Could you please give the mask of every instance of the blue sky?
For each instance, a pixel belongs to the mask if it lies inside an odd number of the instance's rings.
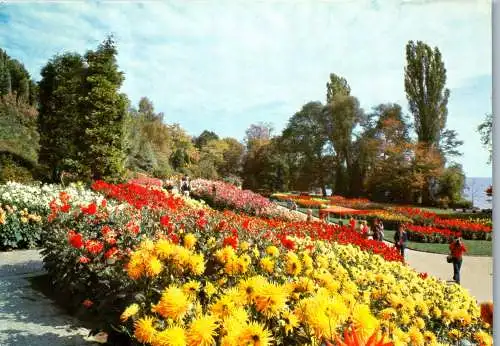
[[[136,105],[141,95],[151,98],[157,111],[164,111],[166,122],[180,124],[190,135],[197,135],[205,129],[214,131],[221,136],[230,136],[242,139],[248,125],[261,121],[272,122],[279,133],[290,118],[307,101],[325,101],[326,83],[331,72],[345,77],[366,111],[381,103],[397,102],[407,109],[404,87],[405,45],[410,40],[421,40],[440,49],[448,72],[447,85],[450,91],[448,127],[457,130],[465,144],[462,148],[464,155],[460,160],[468,176],[491,176],[492,168],[487,163],[487,154],[475,129],[491,109],[491,2],[483,0],[319,0],[255,1],[251,0],[211,1],[151,1],[139,3],[131,1],[61,2],[0,3],[0,46],[11,56],[22,61],[35,79],[39,79],[40,68],[55,54],[67,51],[83,52],[97,46],[109,32],[117,38],[119,51],[118,62],[127,77],[122,89]]]

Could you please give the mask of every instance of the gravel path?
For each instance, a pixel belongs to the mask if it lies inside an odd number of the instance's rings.
[[[69,346],[92,345],[91,343],[84,341],[83,337],[87,336],[89,331],[81,326],[79,321],[66,314],[49,299],[39,292],[31,288],[28,278],[43,274],[42,260],[38,250],[24,250],[9,252],[0,252],[0,346],[28,346],[32,345],[41,346]]]

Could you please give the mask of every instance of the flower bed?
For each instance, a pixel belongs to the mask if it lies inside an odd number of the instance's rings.
[[[266,198],[249,190],[242,190],[231,184],[219,181],[213,181],[202,179],[196,179],[191,182],[192,195],[205,200],[211,206],[218,209],[230,209],[242,211],[252,215],[259,214],[263,209],[271,207],[271,202]]]
[[[14,182],[10,182],[0,185],[0,250],[13,249],[33,248],[39,245],[41,240],[43,227],[47,217],[50,212],[50,201],[57,197],[63,191],[72,196],[73,200],[83,204],[93,200],[101,201],[102,196],[90,190],[84,189],[82,185],[73,184],[65,188],[59,185],[36,184],[30,185],[26,185]]]
[[[386,229],[397,229],[399,223],[409,223],[420,226],[424,226],[434,228],[430,234],[430,228],[415,228],[412,232],[416,235],[412,238],[418,241],[429,241],[434,242],[449,238],[451,233],[462,236],[464,239],[475,240],[491,240],[492,225],[491,218],[482,218],[477,220],[469,216],[465,219],[459,216],[455,217],[452,215],[439,215],[435,213],[418,208],[410,207],[388,207],[369,201],[368,199],[356,198],[351,199],[340,196],[331,196],[327,200],[317,199],[295,195],[281,194],[274,194],[272,197],[282,201],[289,200],[293,200],[300,206],[310,208],[327,208],[331,206],[337,206],[354,209],[358,211],[340,212],[330,212],[331,215],[339,218],[362,217],[370,222],[377,218],[381,219],[384,223]],[[435,235],[429,237],[432,232]]]
[[[414,220],[414,223],[426,226],[431,226],[444,229],[443,234],[450,230],[461,236],[465,239],[482,240],[491,240],[492,226],[486,224],[474,222],[467,220],[448,218],[443,218],[435,213],[426,211],[416,208],[394,208],[395,211],[403,215],[410,217]]]
[[[479,308],[467,292],[457,285],[449,286],[431,277],[426,278],[400,263],[401,258],[397,252],[380,242],[366,240],[348,229],[318,222],[288,222],[208,209],[197,209],[189,206],[180,198],[168,195],[161,199],[152,189],[137,190],[132,184],[111,185],[98,182],[93,186],[107,195],[129,203],[113,206],[103,201],[81,206],[65,195],[52,203],[51,231],[43,252],[46,268],[58,286],[105,323],[106,328],[119,325],[140,343],[155,345],[211,345],[215,339],[220,345],[257,344],[297,344],[334,342],[353,328],[362,339],[376,333],[379,327],[397,346],[411,341],[415,344],[431,344],[435,340],[449,344],[460,338],[491,340],[491,328],[481,324]]]

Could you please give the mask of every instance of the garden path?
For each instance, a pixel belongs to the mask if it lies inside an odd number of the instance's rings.
[[[493,300],[493,258],[484,256],[464,256],[461,271],[461,285],[469,291],[471,295],[475,297],[479,303]],[[406,257],[407,263],[413,268],[419,272],[425,272],[442,280],[451,281],[453,276],[453,268],[452,264],[446,262],[446,255],[440,254],[430,253],[412,250],[407,250]]]
[[[44,346],[70,346],[91,345],[83,339],[89,334],[88,329],[83,328],[78,320],[66,314],[49,299],[31,287],[29,278],[43,274],[42,258],[38,250],[21,250],[23,251],[0,252],[0,346],[27,346],[31,345]]]

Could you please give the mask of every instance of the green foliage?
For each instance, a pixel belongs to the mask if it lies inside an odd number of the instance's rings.
[[[489,158],[488,163],[490,163],[491,165],[492,159],[492,135],[493,121],[493,117],[492,113],[486,115],[485,120],[478,126],[477,130],[481,136],[481,141],[483,145],[489,152]]]
[[[3,96],[0,100],[0,152],[7,152],[16,155],[33,164],[37,161],[38,157],[39,141],[39,135],[37,129],[37,112],[33,107],[25,103],[18,103],[14,94],[9,94]]]
[[[30,182],[34,180],[32,172],[33,167],[33,163],[27,161],[23,158],[11,153],[5,152],[0,152],[0,183],[4,183],[10,181],[14,181],[22,183],[26,183]]]
[[[0,49],[0,182],[11,180],[25,182],[33,180],[32,171],[38,161],[39,135],[37,128],[37,112],[34,106],[35,89],[28,73],[22,64],[10,58],[4,51]]]
[[[83,58],[74,52],[53,57],[42,69],[41,74],[42,78],[39,84],[39,111],[38,124],[40,135],[40,146],[39,163],[49,168],[48,179],[52,181],[58,180],[59,176],[63,170],[74,169],[72,162],[80,162],[79,147],[85,131],[83,122],[84,116],[83,110],[80,105],[81,93],[81,85],[83,81]]]
[[[326,102],[328,104],[332,102],[335,96],[340,95],[349,96],[351,92],[351,89],[346,79],[335,74],[331,72],[330,77],[330,81],[326,83],[327,91]]]
[[[301,110],[291,117],[281,137],[282,148],[287,152],[295,154],[296,160],[293,169],[296,175],[295,180],[301,180],[301,184],[292,184],[293,187],[299,186],[306,189],[318,186],[324,187],[327,182],[328,176],[328,168],[332,166],[331,157],[331,146],[328,146],[328,139],[325,133],[323,125],[323,112],[324,106],[319,102],[310,102],[303,106]]]
[[[81,139],[80,152],[82,163],[89,168],[93,179],[116,179],[124,172],[124,155],[122,146],[123,128],[123,122],[125,115],[127,102],[126,95],[118,93],[124,79],[123,73],[118,70],[116,59],[117,51],[115,43],[109,36],[95,51],[90,51],[84,56],[89,65],[84,72],[83,96],[85,96],[81,105],[84,110],[85,116],[83,120],[84,133]]]
[[[465,183],[465,173],[464,173],[461,165],[457,164],[453,164],[445,169],[442,174],[439,178],[439,195],[441,198],[445,198],[452,204],[460,201],[462,197],[462,193]]]
[[[244,145],[234,138],[227,137],[222,140],[227,144],[227,149],[223,153],[223,158],[222,162],[218,165],[218,172],[219,176],[227,178],[233,176],[240,176],[242,169],[242,162],[245,149]]]
[[[243,179],[243,188],[258,191],[262,190],[267,192],[278,191],[283,191],[288,187],[287,182],[288,168],[281,153],[277,139],[273,139],[265,142],[263,140],[255,141],[254,140],[250,150],[248,150],[244,160],[242,177]]]
[[[10,94],[14,94],[18,103],[26,103],[30,105],[35,105],[36,97],[36,87],[25,67],[18,61],[9,57],[4,50],[0,49],[0,97]]]
[[[336,194],[349,194],[350,180],[351,173],[354,165],[353,148],[353,130],[360,122],[363,117],[363,111],[360,107],[358,99],[341,93],[333,96],[332,100],[326,106],[324,110],[323,121],[323,127],[327,137],[334,148],[336,165],[335,168],[335,182],[334,186]]]
[[[42,70],[42,79],[39,84],[40,92],[40,104],[39,127],[41,138],[40,164],[53,168],[49,178],[53,180],[57,180],[63,170],[70,170],[85,179],[111,179],[119,177],[123,172],[123,124],[127,102],[126,97],[118,92],[123,80],[123,73],[118,71],[116,60],[117,51],[113,39],[109,37],[94,51],[88,51],[84,58],[75,52],[54,57]]]
[[[206,130],[204,130],[198,137],[194,138],[194,143],[197,148],[200,149],[204,146],[207,145],[208,142],[212,140],[218,140],[219,136],[214,132]]]
[[[174,132],[183,130],[174,126],[169,126],[163,123],[163,113],[155,113],[153,103],[145,97],[140,100],[138,110],[132,108],[127,113],[124,126],[125,142],[124,147],[126,155],[125,166],[132,171],[141,172],[159,177],[168,177],[174,172],[170,161],[175,149],[176,138],[183,135],[176,135]]]
[[[415,127],[419,142],[425,143],[432,147],[438,147],[442,133],[445,128],[448,113],[447,106],[449,95],[449,89],[445,88],[446,80],[446,70],[439,49],[436,47],[433,49],[426,44],[420,41],[415,42],[409,41],[406,47],[406,53],[407,65],[405,68],[405,89],[411,113],[413,114]]]

